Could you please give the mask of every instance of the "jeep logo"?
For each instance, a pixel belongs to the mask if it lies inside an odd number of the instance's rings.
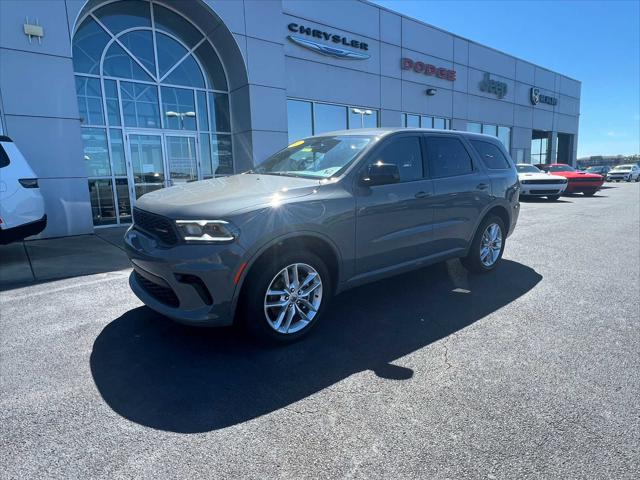
[[[506,83],[490,79],[490,73],[484,73],[483,81],[479,82],[479,87],[481,91],[494,94],[499,98],[503,98],[507,92],[507,85]]]

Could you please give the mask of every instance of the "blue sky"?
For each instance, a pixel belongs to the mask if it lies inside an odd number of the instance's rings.
[[[609,155],[640,153],[640,1],[509,1],[429,0],[372,0],[377,4],[577,79],[582,82],[580,126],[578,144],[578,157],[601,154]]]

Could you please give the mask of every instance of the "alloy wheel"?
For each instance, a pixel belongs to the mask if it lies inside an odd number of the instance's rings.
[[[497,260],[500,254],[502,246],[502,232],[500,226],[494,222],[488,225],[483,234],[480,246],[480,259],[482,264],[486,267],[492,267]]]
[[[319,274],[312,266],[302,263],[295,263],[284,268],[277,273],[269,284],[264,299],[264,311],[266,319],[270,327],[281,334],[292,334],[301,330],[311,323],[321,306],[323,289],[322,279]]]

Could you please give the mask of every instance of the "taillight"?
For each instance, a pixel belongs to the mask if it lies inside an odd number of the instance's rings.
[[[39,187],[37,178],[27,178],[25,179],[19,179],[19,183],[25,188],[37,188]]]

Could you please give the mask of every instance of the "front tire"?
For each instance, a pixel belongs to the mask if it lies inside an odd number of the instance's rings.
[[[467,256],[461,259],[462,264],[470,271],[477,273],[486,273],[491,271],[498,265],[503,253],[506,239],[506,232],[504,223],[500,217],[494,215],[490,215],[483,220],[477,230],[469,250]]]
[[[559,200],[560,196],[561,195],[551,195],[547,196],[547,199],[551,201],[555,201]]]
[[[583,192],[583,195],[586,196],[590,197],[595,195],[596,191],[597,190],[588,190]]]
[[[331,276],[324,262],[313,253],[304,251],[292,251],[261,261],[247,279],[245,301],[242,313],[244,324],[249,332],[259,340],[274,343],[290,343],[306,335],[316,324],[323,314],[331,298],[332,292]]]

